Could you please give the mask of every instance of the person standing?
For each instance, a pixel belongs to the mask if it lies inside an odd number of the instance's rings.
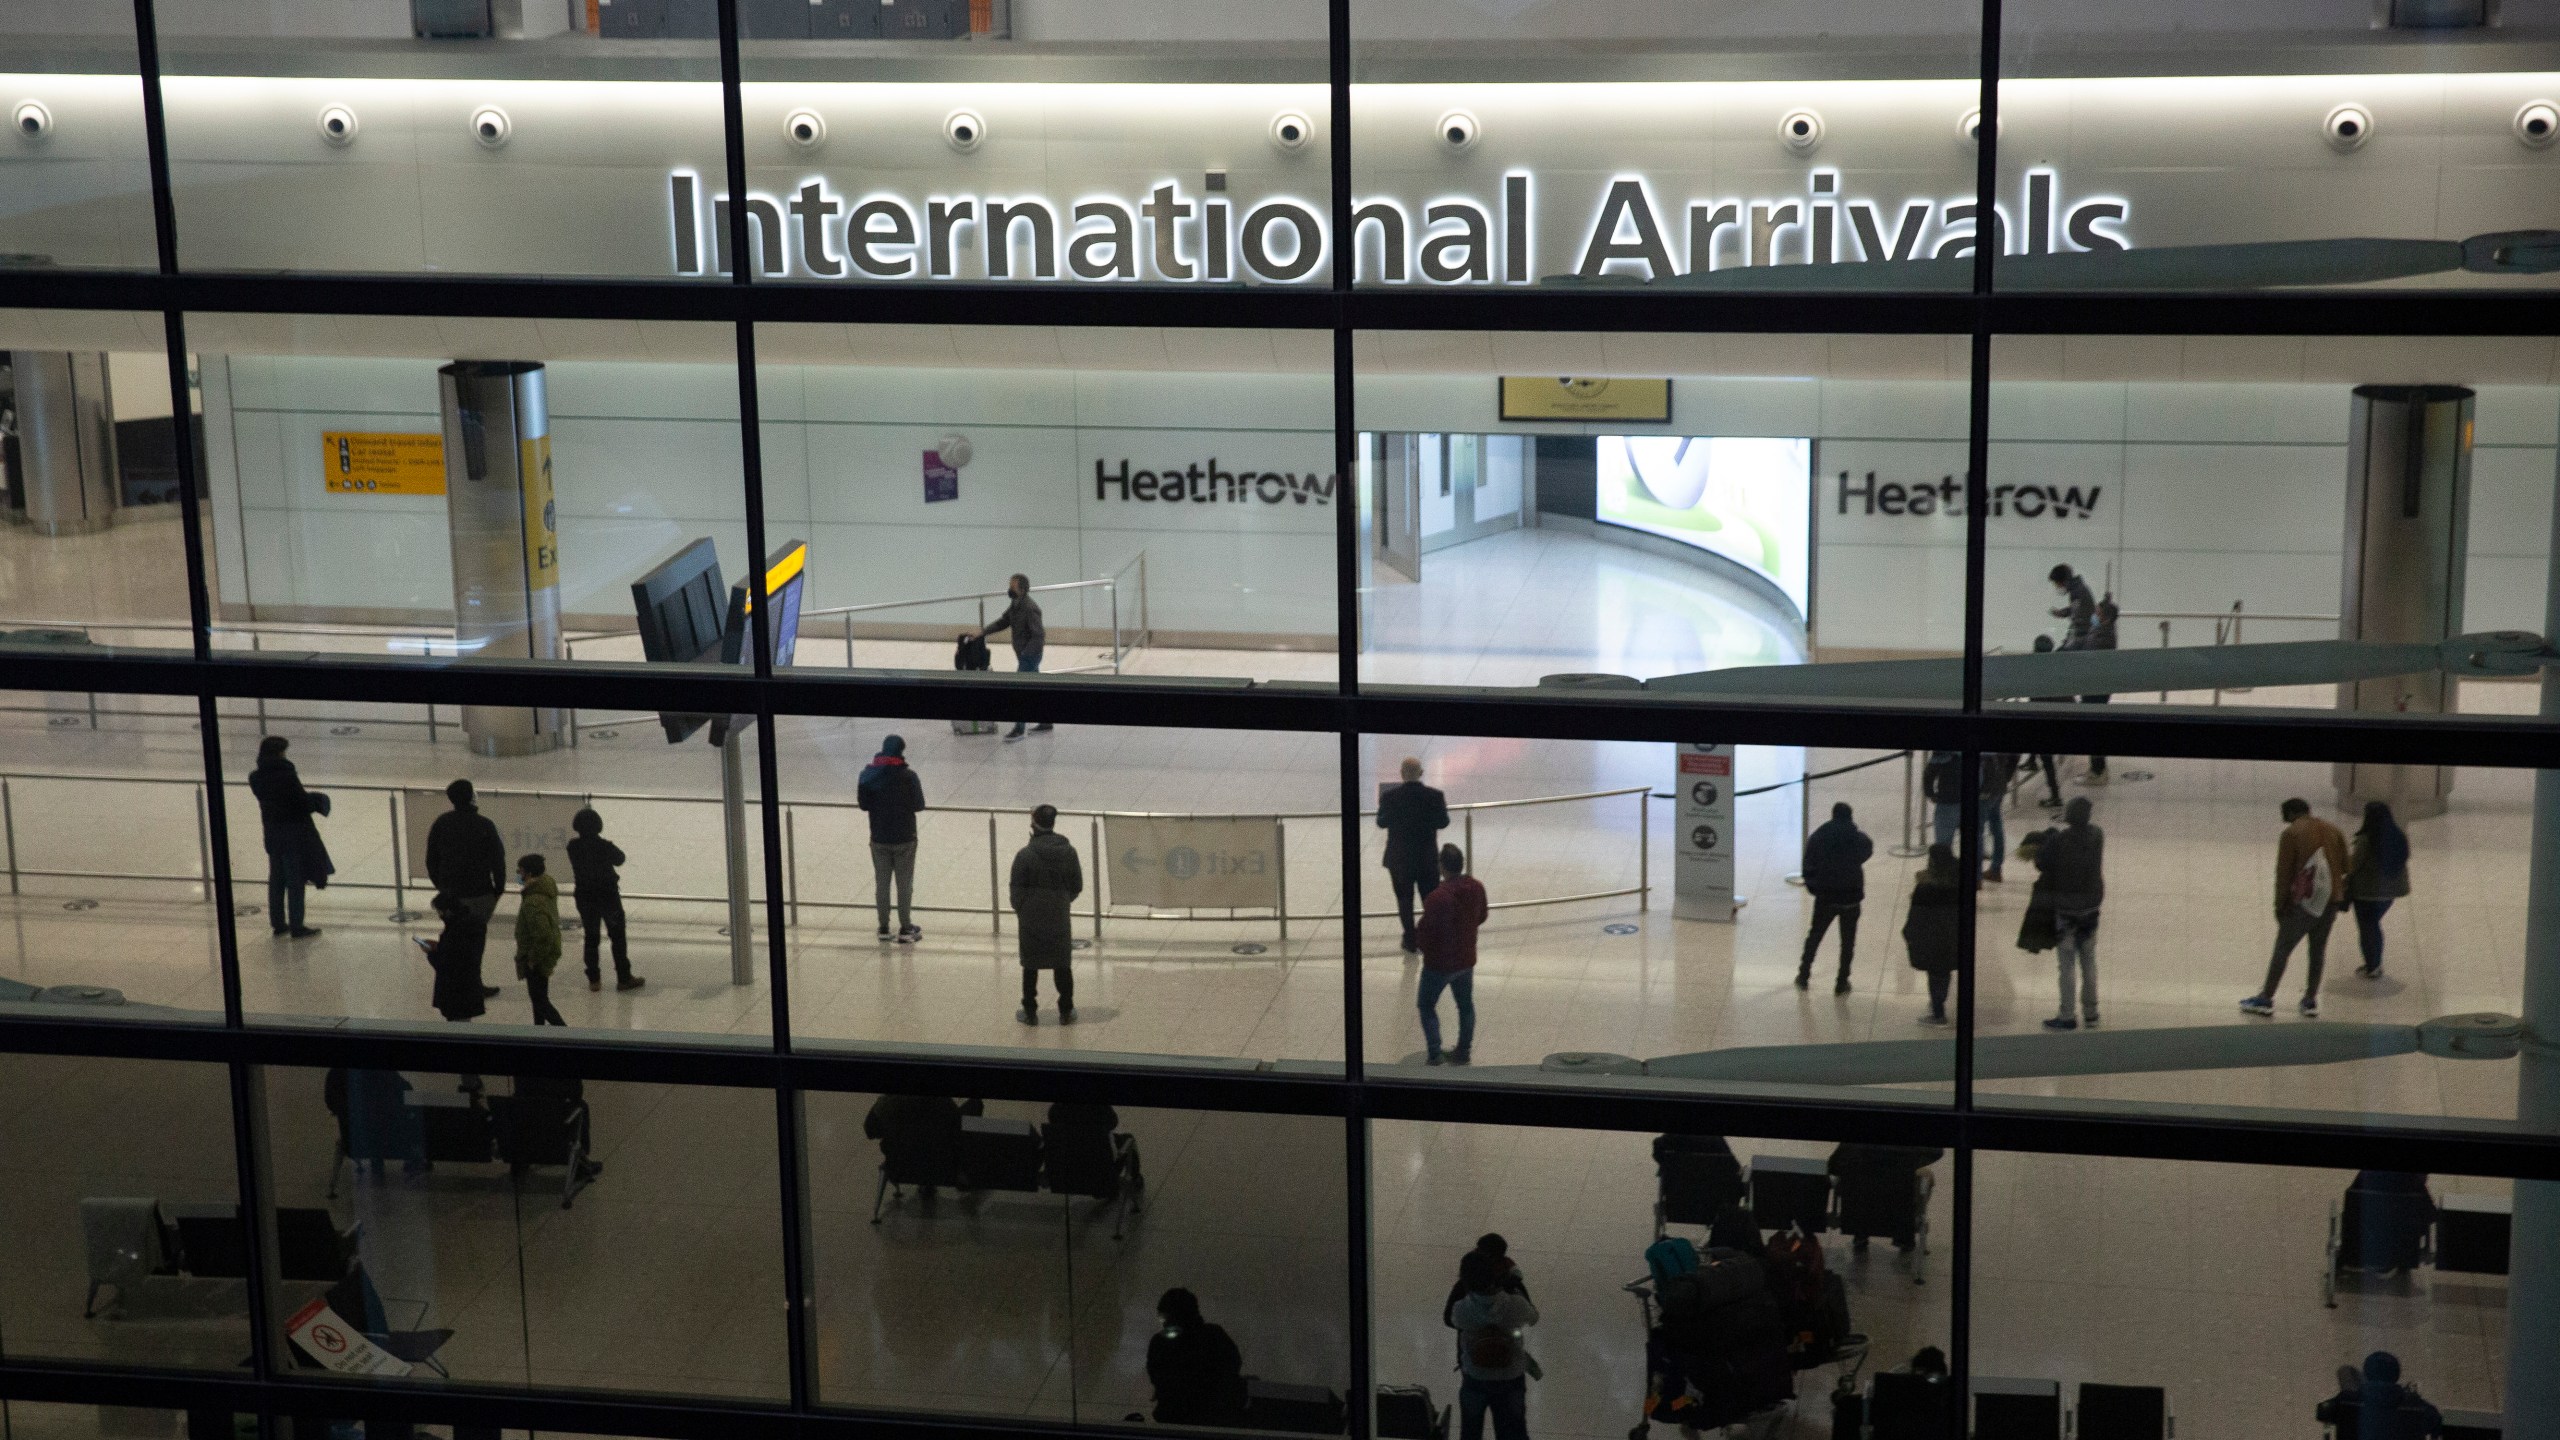
[[[1923,798],[1931,804],[1933,842],[1953,849],[1961,826],[1961,754],[1955,751],[1937,750],[1929,753],[1922,772]]]
[[[998,619],[976,632],[981,639],[1004,631],[1015,654],[1018,673],[1038,673],[1045,650],[1045,624],[1040,606],[1032,599],[1027,575],[1016,573],[1009,577],[1007,590],[1008,606]],[[1022,739],[1026,732],[1026,722],[1018,720],[1005,738],[1008,742]],[[1030,727],[1039,732],[1051,732],[1055,727],[1049,721]]]
[[[1465,856],[1456,845],[1442,845],[1437,858],[1438,883],[1429,891],[1417,929],[1423,960],[1417,991],[1417,1004],[1426,1045],[1426,1064],[1469,1065],[1476,1016],[1471,995],[1477,933],[1489,914],[1489,900],[1481,883],[1465,873]],[[1457,1042],[1444,1056],[1436,1004],[1444,988],[1453,994],[1459,1024]]]
[[[1981,754],[1978,794],[1982,832],[1982,880],[1991,883],[2002,883],[2006,847],[2003,814],[2010,781],[2023,757],[2014,753],[1986,753]]]
[[[450,967],[456,989],[466,983],[479,987],[483,997],[498,995],[500,988],[486,986],[481,977],[487,930],[507,881],[506,849],[495,825],[476,810],[474,788],[467,779],[456,779],[445,790],[452,808],[431,825],[427,839],[425,865],[435,892],[434,908],[448,921],[436,955],[440,995],[447,989],[446,973]]]
[[[309,938],[321,932],[305,924],[305,886],[324,888],[334,868],[312,817],[328,813],[328,796],[307,791],[299,781],[297,769],[285,756],[289,743],[284,736],[268,736],[260,742],[257,763],[247,783],[259,806],[262,839],[269,865],[269,913],[275,937]]]
[[[2325,962],[2325,947],[2344,893],[2349,866],[2345,837],[2333,824],[2312,814],[2309,803],[2297,797],[2284,800],[2279,813],[2287,825],[2279,839],[2274,878],[2274,907],[2278,929],[2267,974],[2260,990],[2239,1004],[2244,1014],[2272,1017],[2275,997],[2295,945],[2307,938],[2310,946],[2305,992],[2298,1008],[2303,1019],[2317,1018],[2319,989]]]
[[[628,949],[626,917],[619,889],[618,866],[627,860],[623,850],[602,836],[601,816],[591,808],[581,808],[572,818],[573,837],[565,847],[575,883],[574,904],[582,926],[584,968],[590,991],[601,989],[601,944],[609,932],[617,991],[639,989],[646,981],[632,972]]]
[[[1509,1272],[1507,1262],[1473,1250],[1461,1261],[1461,1283],[1467,1292],[1448,1316],[1459,1330],[1461,1440],[1482,1440],[1487,1416],[1491,1416],[1496,1440],[1528,1440],[1525,1411],[1528,1362],[1524,1329],[1538,1322],[1539,1310],[1524,1294],[1513,1293],[1502,1286]]]
[[[2044,809],[2060,809],[2064,803],[2060,788],[2056,758],[2050,753],[2041,753],[2030,757],[2034,765],[2040,769],[2045,783],[2046,794],[2038,803]],[[2056,648],[2051,635],[2038,634],[2032,641],[2032,651],[2038,654],[2052,654]],[[2046,704],[2072,703],[2074,697],[2067,695],[2031,697],[2031,703]]]
[[[1834,994],[1849,994],[1857,928],[1864,893],[1863,866],[1873,853],[1872,840],[1854,825],[1852,806],[1844,802],[1834,804],[1831,819],[1816,829],[1805,843],[1800,871],[1806,890],[1813,901],[1813,916],[1794,983],[1797,989],[1807,989],[1819,945],[1835,919],[1840,924],[1840,959]]]
[[[2052,907],[2059,994],[2058,1015],[2043,1022],[2047,1030],[2068,1031],[2100,1023],[2095,961],[2095,942],[2104,895],[2103,866],[2104,831],[2090,823],[2092,807],[2087,797],[2074,797],[2065,808],[2065,826],[2045,833],[2035,855],[2040,882]],[[2078,978],[2078,1019],[2074,1019],[2074,971]]]
[[[1237,1346],[1222,1327],[1204,1320],[1196,1294],[1178,1286],[1163,1293],[1156,1308],[1163,1326],[1147,1345],[1146,1370],[1155,1398],[1153,1417],[1157,1423],[1229,1426],[1241,1424],[1248,1391]]]
[[[2112,602],[2102,608],[2084,580],[2067,564],[2056,564],[2049,573],[2049,580],[2065,602],[2048,613],[2066,621],[2066,635],[2061,650],[2116,649]],[[2089,771],[2080,782],[2091,786],[2109,783],[2105,756],[2090,755]],[[2111,700],[2111,693],[2081,694],[2082,703],[2105,704]]]
[[[1940,842],[1929,849],[1926,868],[1915,878],[1903,933],[1912,967],[1925,973],[1930,1007],[1919,1023],[1940,1027],[1951,1023],[1945,1009],[1953,975],[1958,965],[1958,861],[1951,847]]]
[[[1017,920],[1022,983],[1021,1024],[1037,1025],[1038,971],[1053,970],[1061,1025],[1075,1021],[1072,955],[1072,904],[1081,892],[1083,883],[1079,858],[1070,841],[1055,832],[1056,807],[1042,804],[1031,813],[1032,837],[1013,858],[1009,880],[1010,903]]]
[[[1426,898],[1440,878],[1437,863],[1438,833],[1450,824],[1444,793],[1423,783],[1423,764],[1417,757],[1407,757],[1400,764],[1401,784],[1383,789],[1378,802],[1376,825],[1387,833],[1383,863],[1389,874],[1402,932],[1401,949],[1407,954],[1420,954],[1416,931],[1415,906],[1418,897]]]
[[[559,891],[555,880],[546,873],[546,861],[540,853],[529,853],[520,857],[516,867],[522,880],[515,926],[517,975],[525,982],[534,1024],[566,1027],[566,1021],[549,999],[548,984],[563,954],[558,908]]]
[[[878,939],[886,943],[893,938],[890,922],[892,889],[894,884],[898,925],[894,935],[895,943],[913,945],[921,938],[921,929],[912,922],[914,871],[918,840],[916,814],[927,807],[920,780],[904,758],[905,742],[901,736],[890,733],[857,781],[857,805],[868,815],[870,852],[874,868]]]
[[[2375,800],[2366,802],[2361,826],[2351,841],[2347,891],[2356,921],[2361,960],[2357,975],[2367,979],[2379,978],[2383,965],[2385,942],[2381,921],[2396,899],[2411,893],[2408,871],[2409,842],[2386,802]]]

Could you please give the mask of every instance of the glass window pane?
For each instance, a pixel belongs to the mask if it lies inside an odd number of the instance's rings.
[[[1952,1001],[1957,890],[1950,875],[1922,884],[1923,819],[1904,808],[1901,752],[1378,735],[1363,744],[1363,977],[1367,1060],[1440,1079],[1537,1081],[1542,1074],[1599,1072],[1650,1086],[1792,1092],[1848,1084],[1914,1103],[1941,1103],[1955,1066],[1951,1031],[1915,1023]]]
[[[0,1054],[7,1092],[25,1102],[10,1107],[0,1148],[0,1214],[19,1249],[0,1276],[0,1343],[10,1361],[75,1360],[118,1366],[230,1371],[248,1355],[250,1343],[229,1084],[222,1066],[194,1063]]]
[[[430,1026],[467,1020],[533,1040],[532,1025],[727,1036],[750,1045],[771,1032],[755,726],[678,715],[682,743],[671,743],[665,716],[540,708],[229,701],[223,725],[245,1004],[249,1011]],[[525,857],[538,856],[542,873],[528,877]]]
[[[190,616],[177,472],[178,455],[162,317],[141,312],[0,310],[0,469],[0,609],[7,631],[68,631],[116,645],[185,650]],[[189,434],[202,455],[202,407],[195,403]]]
[[[1147,0],[1068,4],[914,0],[900,5],[753,0],[742,6],[745,150],[760,274],[840,283],[1025,282],[1088,286],[1135,282],[1200,289],[1238,284],[1324,286],[1332,273],[1325,5],[1319,0],[1213,7]],[[689,213],[711,222],[725,185],[716,166],[703,170],[703,198],[677,202],[678,269],[684,268]],[[701,264],[726,245],[703,231]]]
[[[1530,687],[1548,676],[1632,675],[1663,694],[1955,702],[1961,690],[1968,343],[1955,336],[1368,333],[1359,336],[1357,400],[1363,674],[1370,682]],[[1931,664],[1778,669],[1883,660]]]
[[[1978,1422],[1990,1428],[1989,1406],[2037,1404],[2037,1389],[2077,1413],[2084,1434],[2109,1415],[2172,1414],[2180,1436],[2315,1434],[2345,1384],[2377,1352],[2397,1360],[2402,1387],[2452,1425],[2488,1425],[2481,1433],[2527,1434],[2509,1376],[2511,1313],[2522,1320],[2527,1295],[2508,1286],[2510,1192],[2523,1182],[2448,1174],[2435,1176],[1984,1152],[1976,1162],[1973,1362]],[[2239,1224],[2193,1224],[2198,1217],[2228,1217]],[[2379,1390],[2340,1409],[2385,1399]],[[2434,1261],[2411,1262],[2432,1244]]]
[[[764,1092],[527,1076],[460,1076],[277,1068],[265,1073],[278,1227],[311,1237],[313,1282],[286,1278],[280,1325],[318,1298],[352,1330],[393,1355],[369,1373],[382,1379],[771,1400],[787,1392],[773,1099]],[[323,1374],[306,1345],[287,1351],[297,1375]]]
[[[1371,1126],[1376,1226],[1372,1296],[1376,1377],[1381,1387],[1426,1387],[1434,1407],[1459,1400],[1453,1353],[1487,1321],[1519,1323],[1512,1286],[1536,1313],[1523,1347],[1538,1368],[1524,1390],[1529,1434],[1613,1435],[1650,1423],[1714,1433],[1727,1422],[1773,1426],[1769,1433],[1827,1433],[1828,1392],[1861,1372],[1906,1369],[1925,1346],[1942,1356],[1948,1341],[1946,1254],[1952,1166],[1935,1151],[1801,1141],[1376,1121]],[[1648,1246],[1668,1234],[1705,1256],[1716,1302],[1693,1309],[1649,1271]],[[1501,1250],[1485,1279],[1494,1294],[1461,1310],[1470,1250]],[[1814,1264],[1785,1233],[1800,1220]],[[1796,1432],[1775,1428],[1791,1395]]]
[[[0,43],[9,52],[0,100],[8,110],[8,143],[0,148],[0,194],[8,197],[0,228],[0,265],[156,268],[157,254],[133,14],[130,6],[44,3],[11,6],[0,18]]]
[[[2545,1],[2309,7],[2282,15],[2258,8],[2189,4],[2122,9],[2028,0],[2003,8],[1999,208],[2009,230],[1996,282],[2003,290],[2241,289],[2369,284],[2509,288],[2549,285],[2560,131],[2549,45],[2560,32],[2560,7]]]
[[[0,848],[8,870],[0,938],[0,1009],[23,1018],[143,1018],[220,1023],[223,1007],[202,749],[192,700],[186,698],[0,690]]]
[[[1179,1057],[1191,1061],[1281,1060],[1339,1062],[1343,1041],[1337,743],[1332,735],[1045,724],[1036,707],[984,721],[782,718],[782,778],[796,1037],[1006,1047],[1055,1056],[1091,1052]],[[1055,809],[1047,836],[1037,833],[1039,807]]]
[[[2070,806],[2086,803],[2098,843],[2071,836],[2070,811],[2050,809],[2039,757],[2028,757],[2008,787],[2009,883],[1984,887],[1977,940],[1980,1087],[1987,1099],[2043,1107],[2092,1100],[2175,1113],[2201,1106],[2261,1106],[2304,1117],[2547,1124],[2518,1099],[2527,1082],[2511,1039],[2533,964],[2524,929],[2535,864],[2531,829],[2534,772],[2463,767],[2303,764],[2106,756],[2105,785],[2089,786],[2088,756],[2055,756]],[[2101,1035],[2047,1033],[2069,983],[2068,1019],[2102,1015]],[[2088,887],[2093,849],[2101,891]]]
[[[1008,1101],[955,1103],[949,1097],[806,1095],[818,1381],[823,1402],[866,1409],[959,1412],[1112,1426],[1132,1417],[1198,1428],[1244,1423],[1233,1402],[1248,1391],[1258,1429],[1294,1430],[1339,1433],[1349,1369],[1343,1122],[1338,1119]],[[1198,1316],[1159,1304],[1175,1288],[1195,1296]],[[971,1300],[1001,1293],[999,1307]]]
[[[221,648],[480,658],[640,660],[632,586],[706,539],[717,564],[712,611],[747,566],[733,329],[720,324],[206,315],[189,320],[204,383],[215,590]]]
[[[1977,6],[1960,0],[1907,0],[1877,5],[1667,6],[1649,3],[1361,3],[1353,5],[1355,276],[1364,286],[1606,286],[1708,291],[1969,287],[1969,268],[1950,257],[1971,244],[1975,161],[1960,126],[1979,103]]]
[[[721,174],[723,125],[711,3],[505,4],[244,7],[221,0],[157,0],[181,263],[192,269],[717,277],[707,266],[672,265],[669,216],[673,177]],[[610,34],[622,21],[655,15],[661,24],[645,46]]]
[[[2111,692],[2119,703],[2284,707],[2383,714],[2521,715],[2534,710],[2532,653],[2549,611],[2550,499],[2560,436],[2560,382],[2551,341],[2417,337],[2005,337],[1995,347],[1988,479],[1992,493],[1985,610],[1988,699]],[[2069,674],[2039,683],[2036,661],[2011,657],[2050,640],[2062,649],[2117,648],[2115,657],[2072,657]],[[2428,646],[2490,631],[2524,632],[2437,656]],[[2054,567],[2068,567],[2090,591],[2086,607],[2058,580]],[[2290,650],[2239,649],[2285,641]]]
[[[768,529],[810,540],[799,664],[858,667],[939,670],[952,665],[952,636],[1003,617],[1011,575],[1025,575],[1058,646],[1053,654],[997,631],[995,665],[1012,671],[1026,655],[1045,673],[1243,676],[1328,683],[1335,679],[1335,484],[1329,337],[1321,331],[766,325],[757,330]]]

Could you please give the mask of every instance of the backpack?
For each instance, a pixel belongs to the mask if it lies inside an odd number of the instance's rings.
[[[992,659],[991,652],[983,637],[973,634],[962,634],[957,639],[954,664],[957,671],[986,671],[991,669]]]
[[[1485,1370],[1500,1370],[1521,1368],[1523,1348],[1520,1336],[1511,1327],[1489,1324],[1462,1331],[1460,1338],[1461,1355],[1469,1366]]]
[[[2294,874],[2290,887],[2290,897],[2306,914],[2316,918],[2328,910],[2335,892],[2335,879],[2330,866],[2325,848],[2315,848],[2310,856]]]
[[[1675,1277],[1693,1274],[1699,1267],[1699,1258],[1692,1242],[1682,1236],[1670,1236],[1655,1242],[1645,1250],[1644,1257],[1649,1272],[1658,1286]]]
[[[1822,1306],[1826,1268],[1819,1241],[1799,1230],[1791,1228],[1778,1234],[1768,1244],[1765,1261],[1770,1287],[1787,1313],[1791,1328],[1806,1328],[1804,1321]]]
[[[2109,591],[2097,602],[2088,649],[2117,649],[2117,626],[2120,615],[2120,608]]]

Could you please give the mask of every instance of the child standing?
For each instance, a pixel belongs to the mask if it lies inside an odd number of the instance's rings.
[[[547,996],[549,979],[563,955],[556,881],[547,875],[544,857],[536,852],[519,857],[520,901],[516,919],[516,971],[525,982],[535,1025],[566,1026],[566,1021]]]
[[[582,925],[585,972],[591,992],[601,989],[600,946],[609,931],[618,991],[640,988],[646,981],[633,973],[628,952],[626,917],[619,890],[618,866],[627,859],[618,846],[601,836],[601,816],[591,808],[582,808],[572,818],[573,837],[565,847],[575,883],[574,904]]]

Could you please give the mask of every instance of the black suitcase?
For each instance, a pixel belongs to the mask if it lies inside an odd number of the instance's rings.
[[[1327,1387],[1267,1381],[1247,1376],[1247,1406],[1239,1424],[1244,1428],[1330,1435],[1344,1434],[1347,1428],[1347,1409],[1341,1396]]]
[[[1036,1128],[1028,1121],[967,1115],[961,1122],[959,1157],[965,1187],[974,1190],[1037,1191],[1040,1187],[1041,1144]]]
[[[1831,1396],[1831,1440],[1863,1440],[1865,1409],[1865,1397],[1845,1375],[1841,1387],[1834,1390]]]
[[[1380,1385],[1377,1392],[1374,1434],[1378,1440],[1445,1440],[1446,1430],[1442,1412],[1435,1406],[1428,1387]]]
[[[964,632],[956,640],[954,661],[955,670],[962,672],[984,672],[991,669],[992,659],[990,649],[982,637]],[[952,720],[951,725],[953,733],[959,735],[980,735],[993,733],[998,727],[992,722],[973,720]]]

